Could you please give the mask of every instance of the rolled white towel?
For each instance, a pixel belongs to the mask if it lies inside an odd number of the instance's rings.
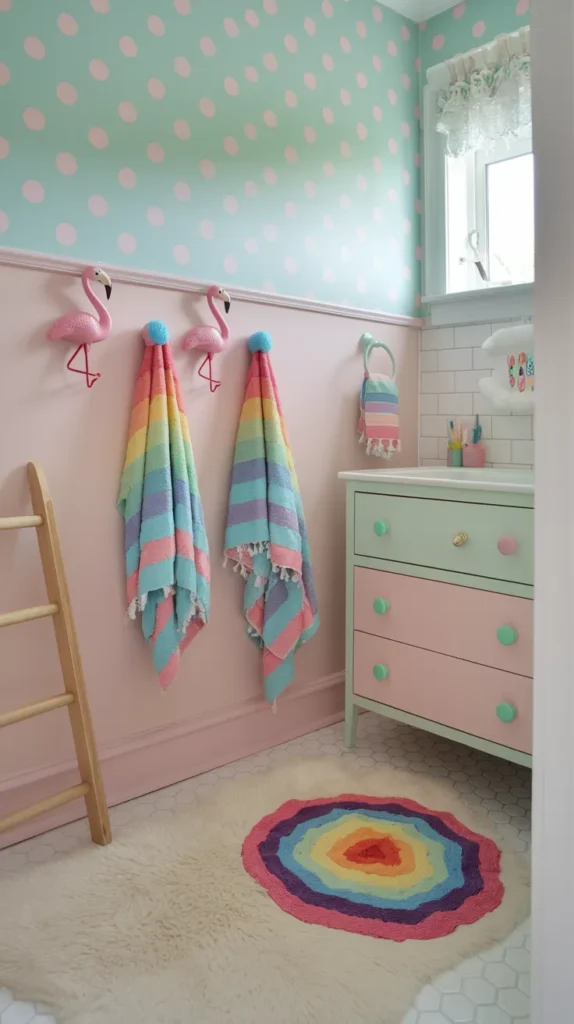
[[[527,352],[532,351],[534,344],[534,334],[533,325],[531,324],[517,324],[499,329],[483,342],[482,348],[494,354],[502,354],[514,352],[518,350],[522,350]]]

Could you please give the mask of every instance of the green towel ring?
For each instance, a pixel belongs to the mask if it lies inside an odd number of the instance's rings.
[[[376,348],[382,348],[388,355],[391,362],[391,376],[393,380],[396,378],[396,364],[394,356],[390,348],[384,343],[376,341],[370,333],[364,333],[360,339],[360,343],[363,353],[363,358],[365,374],[369,374],[368,362],[372,352]]]

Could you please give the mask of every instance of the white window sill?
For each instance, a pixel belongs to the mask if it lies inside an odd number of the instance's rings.
[[[422,303],[428,310],[427,325],[435,327],[494,322],[498,322],[507,319],[528,318],[533,315],[534,283],[530,282],[525,284],[500,286],[450,294],[423,297]]]

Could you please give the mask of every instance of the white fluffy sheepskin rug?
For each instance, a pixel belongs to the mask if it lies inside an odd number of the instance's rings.
[[[365,770],[347,756],[286,763],[267,772],[218,784],[207,796],[167,821],[122,828],[107,849],[91,845],[3,880],[0,886],[0,979],[17,997],[49,1003],[60,1023],[89,1024],[399,1024],[421,987],[441,972],[508,935],[528,914],[528,869],[523,859],[508,851],[482,810],[465,805],[448,782],[383,767]],[[505,890],[490,876],[491,908],[469,889],[468,920],[449,933],[444,919],[461,912],[439,883],[449,858],[419,819],[414,825],[396,809],[401,802],[440,813],[446,821],[495,840],[502,853],[500,876]],[[365,915],[362,883],[366,872],[379,872],[385,894],[389,876],[404,870],[422,880],[408,891],[415,901],[436,881],[444,912],[430,917],[441,936],[428,939],[415,913],[411,924],[422,928],[412,940],[399,930],[394,938],[374,937],[378,925]],[[378,819],[368,811],[380,801],[395,801],[395,819],[377,836]],[[346,896],[354,909],[350,916],[344,908],[338,871],[349,881]],[[492,843],[485,838],[483,876],[492,868]],[[335,849],[342,867],[324,867]],[[290,882],[299,873],[310,889]],[[348,807],[329,811],[341,796]],[[306,813],[298,802],[318,802]],[[295,874],[276,877],[290,865]],[[293,833],[297,813],[301,832]]]

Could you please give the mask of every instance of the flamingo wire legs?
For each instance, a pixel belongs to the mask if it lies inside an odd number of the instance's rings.
[[[204,360],[198,370],[198,374],[201,378],[209,381],[210,389],[211,393],[214,393],[221,384],[221,381],[213,379],[212,372],[212,355],[210,352]],[[202,373],[203,368],[208,361],[209,365],[209,375]]]
[[[85,380],[87,388],[91,388],[102,375],[99,373],[94,373],[89,369],[88,346],[85,342],[78,346],[66,365],[68,370],[79,374],[85,376]],[[80,369],[73,366],[72,364],[82,349],[84,350],[84,355],[85,369]]]

